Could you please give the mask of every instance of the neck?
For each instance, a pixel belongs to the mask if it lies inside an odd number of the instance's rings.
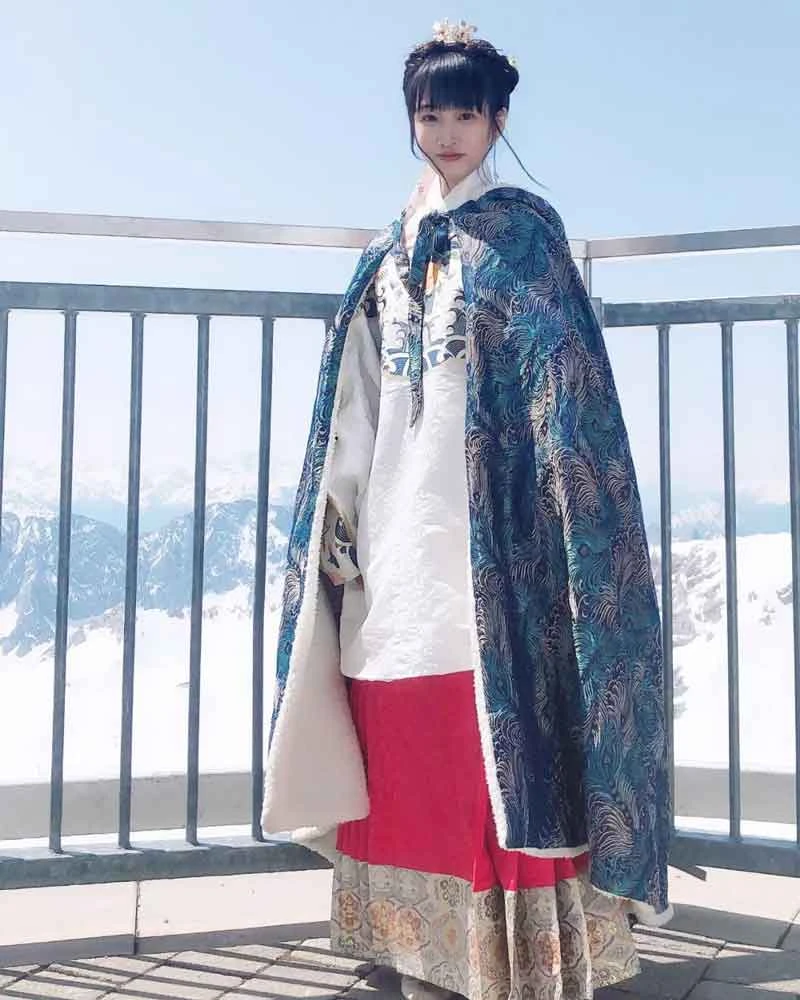
[[[440,193],[443,198],[447,197],[466,177],[459,178],[458,180],[451,182],[447,181],[444,177],[440,175],[439,178]]]

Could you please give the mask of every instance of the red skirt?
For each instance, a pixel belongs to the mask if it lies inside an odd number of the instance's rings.
[[[540,858],[504,850],[499,846],[488,793],[478,726],[472,673],[467,672],[386,682],[351,682],[350,704],[366,765],[370,811],[368,819],[340,825],[337,848],[354,859],[376,865],[390,865],[467,879],[480,892],[498,884],[508,891],[549,886],[586,870],[589,858]]]
[[[622,904],[592,890],[587,877],[588,856],[540,858],[499,847],[485,775],[471,672],[388,681],[350,681],[350,704],[365,763],[371,814],[365,819],[340,825],[337,844],[340,855],[334,874],[332,941],[336,950],[382,964],[477,1000],[504,999],[532,988],[535,996],[582,1000],[592,996],[592,987],[621,981],[638,971],[635,948]]]

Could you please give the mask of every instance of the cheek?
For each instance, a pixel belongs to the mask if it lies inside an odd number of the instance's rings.
[[[436,129],[432,128],[424,128],[420,130],[418,142],[421,149],[429,156],[434,155],[438,152],[439,139],[439,135]]]
[[[469,139],[471,151],[476,154],[481,154],[485,153],[489,146],[490,142],[490,137],[487,128],[482,125],[471,132]]]

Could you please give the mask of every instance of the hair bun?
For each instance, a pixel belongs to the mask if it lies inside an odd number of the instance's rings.
[[[480,60],[489,68],[508,95],[514,91],[520,79],[518,70],[512,65],[507,56],[499,52],[491,43],[484,39],[471,39],[467,41],[449,42],[437,39],[432,39],[419,44],[413,48],[406,59],[403,80],[404,88],[409,80],[426,59],[439,54],[455,51]]]
[[[507,88],[508,93],[511,94],[519,82],[519,73],[515,66],[509,61],[508,57],[500,52],[488,41],[481,39],[477,39],[466,44],[465,49],[477,53],[499,73]]]

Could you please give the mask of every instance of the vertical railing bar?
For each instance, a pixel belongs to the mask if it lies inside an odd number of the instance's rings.
[[[54,665],[54,690],[52,724],[49,846],[51,851],[60,853],[62,836],[65,708],[69,605],[69,587],[74,442],[77,313],[70,311],[65,313],[63,368],[59,519]]]
[[[592,262],[592,258],[588,255],[582,259],[582,275],[585,289],[588,295],[592,296],[592,279],[593,275]]]
[[[795,787],[796,841],[800,846],[800,402],[798,398],[800,383],[798,348],[798,318],[786,320],[787,345],[788,421],[789,443],[790,502],[792,565],[793,658],[794,668],[795,723]]]
[[[670,382],[670,325],[663,324],[658,326],[659,366],[659,429],[660,463],[662,626],[664,657],[665,719],[668,744],[668,754],[672,827],[674,831],[675,783],[674,730],[674,675],[672,561],[672,523],[671,439]]]
[[[130,850],[131,816],[133,712],[138,569],[142,416],[144,315],[139,314],[132,315],[128,488],[126,548],[126,569],[123,644],[123,666],[120,756],[119,811],[118,843],[121,848]]]
[[[7,384],[8,321],[10,316],[7,309],[0,309],[0,539],[2,530],[2,521],[5,455],[6,392]]]
[[[262,841],[261,816],[263,800],[264,696],[264,645],[269,497],[273,359],[274,339],[274,316],[264,316],[262,322],[258,487],[256,519],[256,537],[253,624],[252,728],[252,803],[251,830],[254,841]]]
[[[738,590],[737,569],[737,543],[734,400],[733,339],[733,322],[723,322],[721,326],[722,336],[722,378],[723,402],[724,465],[727,608],[728,698],[729,712],[729,806],[730,835],[732,839],[741,839],[741,774],[739,712]]]
[[[208,316],[198,316],[195,464],[194,493],[193,544],[188,725],[186,841],[195,846],[198,842],[199,755],[200,698],[204,565],[208,411],[209,374],[210,320]]]

